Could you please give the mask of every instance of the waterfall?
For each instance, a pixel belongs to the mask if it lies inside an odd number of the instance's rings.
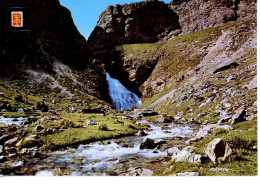
[[[115,105],[116,110],[123,110],[121,109],[128,110],[132,108],[132,107],[136,107],[141,105],[141,101],[138,96],[125,88],[118,80],[111,78],[109,74],[107,72],[106,75],[106,79],[108,83],[109,89],[109,94],[113,102],[114,107]]]

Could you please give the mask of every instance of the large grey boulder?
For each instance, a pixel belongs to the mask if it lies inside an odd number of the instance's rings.
[[[176,155],[173,155],[172,157],[172,161],[179,162],[185,162],[200,163],[201,161],[201,155],[197,154],[195,154],[195,151],[189,146],[186,147]]]
[[[221,138],[216,138],[210,142],[207,147],[205,152],[212,162],[215,163],[219,162],[224,161],[232,154],[232,151],[228,144]]]
[[[241,107],[235,111],[233,116],[232,118],[231,125],[241,122],[246,120],[246,112],[243,106]]]
[[[180,151],[178,148],[174,147],[167,149],[167,155],[170,156],[177,155]]]

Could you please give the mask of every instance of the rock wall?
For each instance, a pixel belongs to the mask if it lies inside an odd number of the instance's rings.
[[[163,34],[179,28],[178,17],[167,5],[162,2],[154,0],[156,1],[146,1],[138,3],[134,3],[122,5],[110,6],[106,8],[99,18],[97,25],[88,40],[88,44],[90,48],[94,50],[98,50],[103,49],[108,47],[110,48],[116,45],[136,43],[141,43],[154,42],[158,41]]]
[[[242,18],[250,14],[256,13],[257,8],[256,4],[256,0],[183,0],[185,1],[178,0],[174,0],[170,2],[169,7],[178,15],[180,24],[184,34],[206,29],[209,28],[218,26],[233,20],[238,20],[236,19]]]

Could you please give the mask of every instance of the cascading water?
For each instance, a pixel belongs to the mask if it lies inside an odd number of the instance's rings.
[[[111,78],[109,74],[107,72],[106,75],[106,79],[108,83],[109,89],[109,94],[112,100],[114,105],[117,110],[123,110],[121,109],[128,110],[132,108],[132,107],[136,107],[141,105],[142,104],[141,101],[138,96],[125,88],[118,80]]]

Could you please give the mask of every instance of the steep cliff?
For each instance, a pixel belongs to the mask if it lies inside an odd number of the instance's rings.
[[[91,50],[100,50],[106,48],[110,48],[114,46],[123,44],[132,43],[145,43],[154,42],[158,41],[163,34],[180,28],[178,21],[178,17],[167,5],[162,2],[158,1],[146,1],[138,3],[133,3],[122,5],[110,6],[106,8],[99,18],[97,25],[88,40],[88,44]]]
[[[239,19],[244,17],[250,14],[255,14],[257,9],[256,4],[256,0],[197,0],[188,0],[182,1],[178,0],[174,0],[169,3],[169,7],[178,15],[182,31],[184,34],[206,29],[209,28],[219,26],[230,21]]]
[[[182,1],[178,0],[174,0],[167,5],[159,1],[151,1],[136,3],[132,3],[128,5],[118,5],[108,7],[100,16],[96,28],[92,33],[88,41],[88,46],[92,51],[93,56],[100,59],[105,65],[106,69],[110,73],[112,77],[117,78],[126,86],[131,90],[145,98],[153,96],[165,88],[166,81],[170,81],[169,76],[154,78],[149,82],[145,82],[151,75],[155,67],[162,58],[171,58],[167,56],[174,54],[178,56],[178,45],[169,46],[168,49],[159,45],[150,44],[156,42],[166,42],[174,38],[179,35],[183,35],[223,25],[231,21],[243,19],[244,17],[256,14],[256,1],[236,0],[188,0]],[[193,63],[197,63],[205,56],[206,52],[202,51],[196,58],[188,56]],[[173,53],[168,52],[169,47],[174,47]],[[193,68],[197,64],[192,64]],[[158,70],[159,73],[164,70]],[[181,48],[185,50],[188,48]]]

